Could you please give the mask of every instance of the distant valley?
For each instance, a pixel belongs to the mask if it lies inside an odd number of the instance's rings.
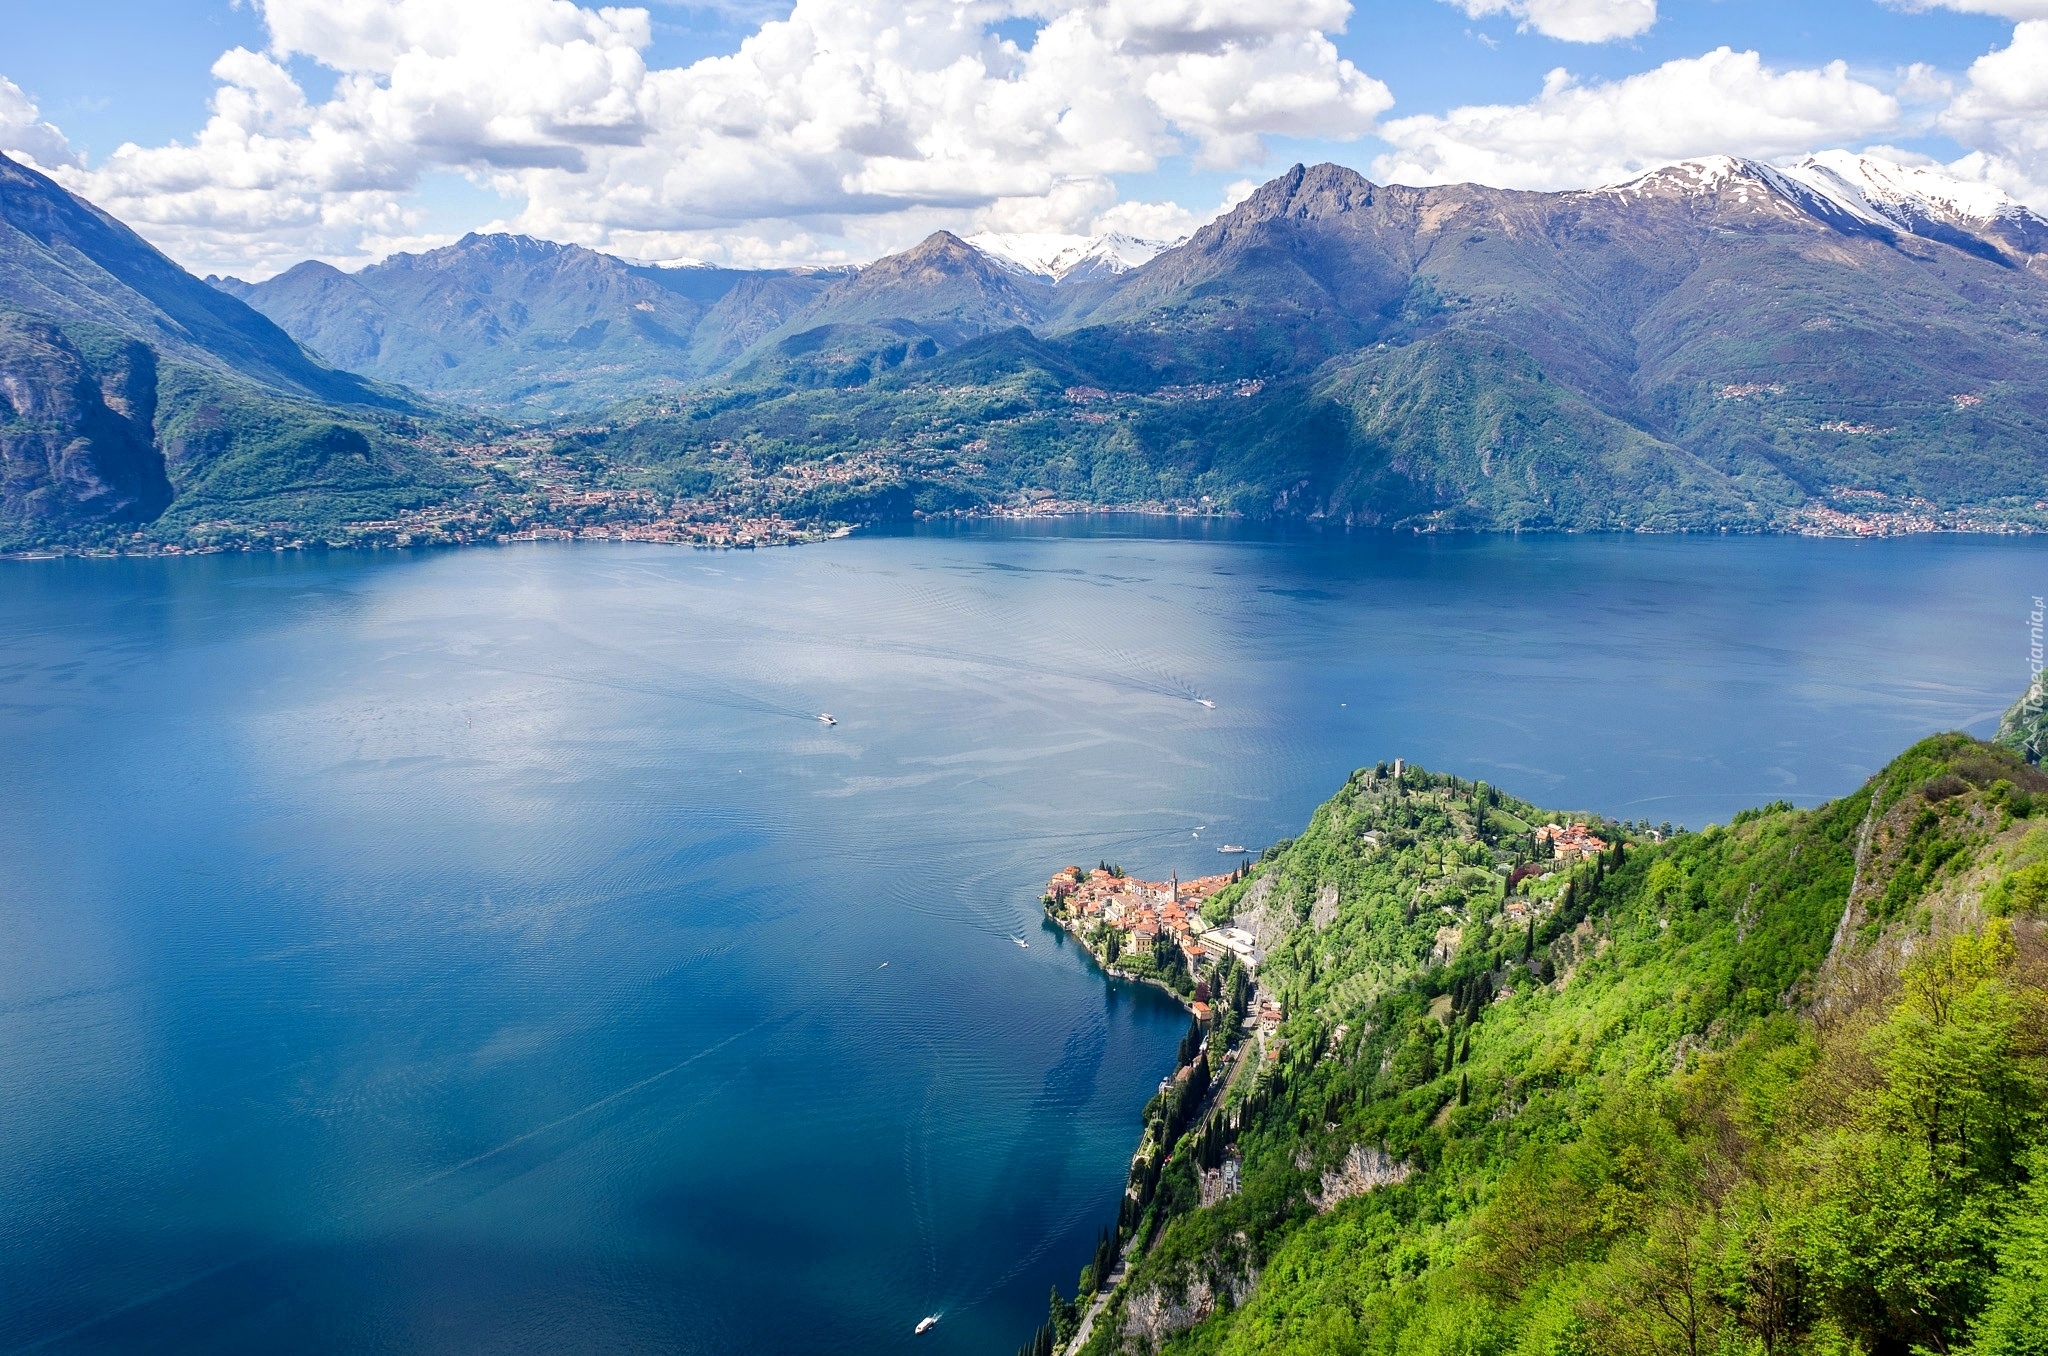
[[[0,162],[0,546],[486,539],[537,528],[695,539],[744,519],[816,529],[930,513],[1131,507],[1434,530],[2030,530],[2048,523],[2048,220],[1988,188],[1837,151],[1786,168],[1726,157],[1677,164],[1616,187],[1569,193],[1379,186],[1338,165],[1294,168],[1185,241],[944,234],[858,269],[655,267],[519,236],[479,236],[349,273],[309,261],[261,283],[194,278],[105,215],[28,169]]]

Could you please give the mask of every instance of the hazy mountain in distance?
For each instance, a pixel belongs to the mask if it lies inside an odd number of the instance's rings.
[[[1048,279],[1056,283],[1094,281],[1118,276],[1142,265],[1186,239],[1170,241],[1143,239],[1116,231],[1092,236],[1044,233],[983,233],[966,236],[966,243],[998,262],[1020,273]]]
[[[304,343],[336,364],[489,411],[529,417],[596,408],[626,397],[672,387],[721,369],[842,275],[812,270],[749,271],[699,266],[659,267],[635,264],[583,247],[506,234],[470,235],[452,245],[418,254],[399,254],[351,274],[311,260],[259,284],[219,277],[208,281],[262,311]]]
[[[801,386],[861,385],[872,374],[924,361],[982,335],[1042,325],[1052,309],[1052,279],[1018,270],[942,230],[907,251],[880,259],[836,282],[769,336],[737,375],[748,382],[784,382]]]

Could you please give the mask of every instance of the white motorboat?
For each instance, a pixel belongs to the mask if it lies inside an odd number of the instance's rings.
[[[914,1335],[923,1335],[936,1325],[939,1320],[939,1315],[932,1315],[924,1318],[915,1325]]]
[[[833,726],[837,724],[836,719],[829,713],[822,713],[816,717],[819,723],[828,726]]]

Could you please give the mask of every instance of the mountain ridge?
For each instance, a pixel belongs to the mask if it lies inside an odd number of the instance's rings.
[[[1114,279],[1032,291],[948,335],[873,311],[827,334],[816,311],[787,322],[787,360],[743,370],[677,405],[705,415],[621,412],[640,448],[663,444],[682,462],[740,442],[798,460],[819,454],[806,428],[845,427],[863,455],[914,461],[933,446],[932,428],[958,427],[938,448],[976,448],[932,484],[927,510],[961,502],[1148,503],[1375,526],[1525,530],[1999,530],[2047,525],[2048,277],[1989,236],[1958,244],[1874,218],[1761,163],[1725,157],[1675,165],[1610,188],[1562,193],[1378,185],[1341,165],[1295,166],[1177,247]],[[2032,217],[1991,214],[2012,228],[2024,246]],[[1030,346],[1005,340],[999,326],[1014,323],[1034,335]],[[959,385],[949,345],[978,375]]]
[[[350,274],[309,260],[259,284],[214,277],[208,282],[262,310],[330,359],[439,396],[494,410],[542,418],[678,386],[726,366],[843,274],[832,270],[749,270],[636,264],[598,251],[518,235],[470,233],[453,244],[417,254],[400,253]]]
[[[1092,235],[981,232],[964,237],[967,244],[1000,262],[1028,275],[1047,278],[1057,284],[1111,278],[1144,265],[1160,253],[1186,242],[1184,238],[1169,241],[1139,238],[1122,232],[1108,232]]]

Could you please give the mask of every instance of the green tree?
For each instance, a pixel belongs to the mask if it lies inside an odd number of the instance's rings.
[[[2029,1158],[2030,1180],[2017,1198],[2001,1232],[1995,1256],[1997,1271],[1989,1285],[1989,1302],[1974,1327],[1968,1356],[2048,1356],[2048,1150],[2036,1150]]]

